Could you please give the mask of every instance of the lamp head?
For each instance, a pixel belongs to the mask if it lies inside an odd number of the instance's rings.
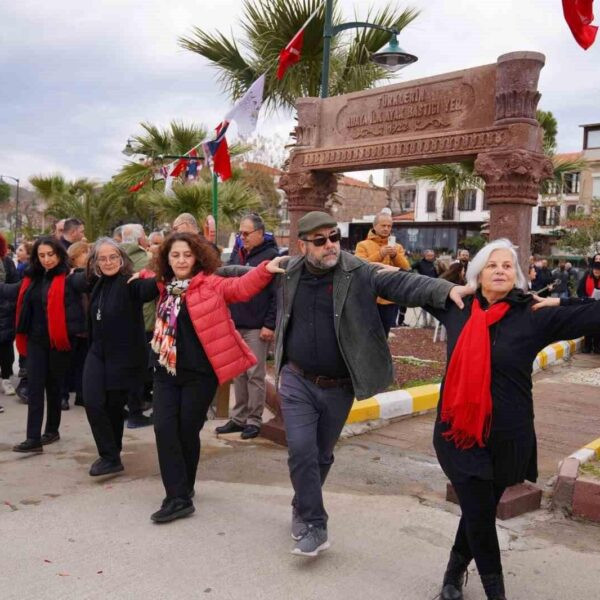
[[[388,44],[376,52],[371,55],[371,61],[393,72],[397,71],[412,63],[416,62],[418,58],[399,47],[396,33],[393,33],[391,38]]]
[[[136,153],[131,143],[131,139],[128,138],[127,141],[125,148],[122,151],[123,154],[127,156],[131,156],[135,154],[137,154]]]

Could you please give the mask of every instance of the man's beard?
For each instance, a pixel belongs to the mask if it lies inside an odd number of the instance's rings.
[[[337,264],[340,256],[339,252],[334,255],[333,253],[326,255],[319,259],[314,257],[309,253],[306,254],[306,260],[314,267],[321,270],[328,270],[334,268]],[[335,261],[332,260],[335,255]],[[329,261],[325,262],[326,258]]]

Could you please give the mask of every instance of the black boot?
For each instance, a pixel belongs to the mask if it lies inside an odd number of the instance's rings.
[[[480,577],[488,600],[506,600],[503,576],[501,572],[500,574],[493,574],[481,575]]]
[[[451,551],[449,560],[443,580],[442,589],[440,596],[441,600],[463,600],[462,588],[465,581],[465,577],[470,560],[465,559],[462,555],[454,551]]]

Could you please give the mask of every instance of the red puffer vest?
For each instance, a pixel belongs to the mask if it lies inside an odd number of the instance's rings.
[[[225,278],[214,274],[208,275],[201,272],[192,279],[185,296],[186,305],[196,333],[213,368],[220,384],[241,374],[256,364],[257,360],[236,329],[226,304],[248,301],[270,283],[273,275],[266,270],[267,260],[242,276]]]

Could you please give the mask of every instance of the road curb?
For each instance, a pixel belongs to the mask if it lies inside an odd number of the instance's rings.
[[[553,491],[552,504],[553,508],[584,517],[600,520],[600,501],[592,497],[600,495],[600,486],[595,483],[578,481],[579,469],[580,465],[600,456],[600,437],[571,454],[571,455],[559,463],[559,468]]]
[[[348,418],[342,435],[346,437],[385,425],[390,420],[422,413],[436,408],[439,398],[440,383],[420,386],[380,393],[370,398],[359,401],[355,400]],[[538,354],[533,365],[533,372],[535,373],[555,363],[572,355],[581,349],[583,342],[583,337],[572,340],[562,341],[549,345]]]

